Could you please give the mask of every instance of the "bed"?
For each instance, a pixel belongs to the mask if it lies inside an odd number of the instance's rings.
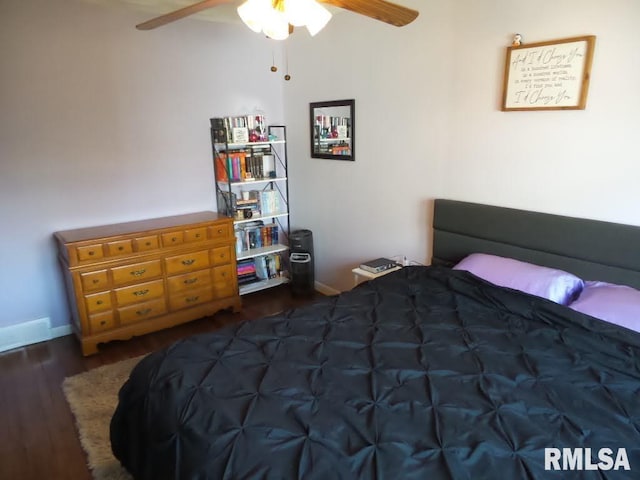
[[[407,267],[311,305],[182,340],[141,360],[121,390],[110,428],[113,453],[136,479],[549,479],[635,479],[640,469],[640,332],[592,317],[561,303],[487,281],[466,270],[450,267],[479,252],[561,269],[584,279],[640,287],[640,254],[634,249],[640,238],[640,228],[442,199],[434,201],[433,265]]]

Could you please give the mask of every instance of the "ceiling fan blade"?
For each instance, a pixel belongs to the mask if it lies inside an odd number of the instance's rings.
[[[197,3],[182,8],[177,10],[154,18],[137,25],[136,28],[140,30],[150,30],[183,18],[209,8],[228,3],[231,3],[235,0],[204,0]]]
[[[403,26],[409,24],[418,16],[419,12],[384,0],[318,0],[319,2],[328,4],[360,14],[370,17],[395,26]]]

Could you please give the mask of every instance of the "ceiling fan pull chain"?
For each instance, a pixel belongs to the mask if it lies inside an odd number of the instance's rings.
[[[278,69],[276,65],[275,64],[275,55],[273,45],[272,48],[272,64],[271,69],[270,67],[271,72],[277,72]]]
[[[289,81],[291,78],[291,76],[289,74],[289,67],[288,52],[288,48],[286,44],[285,45],[285,62],[286,72],[287,72],[284,76],[285,81]]]

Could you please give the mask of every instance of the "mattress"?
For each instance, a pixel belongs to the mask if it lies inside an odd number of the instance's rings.
[[[541,298],[489,284],[467,272],[440,267],[408,267],[359,286],[353,290],[298,309],[187,338],[142,359],[120,391],[119,402],[110,425],[113,454],[138,479],[462,479],[633,478],[633,470],[640,471],[640,334],[603,322]],[[631,470],[618,463],[593,470],[577,469],[560,472],[547,471],[554,464],[545,463],[545,448],[583,452],[588,448],[597,467],[599,449],[611,448],[613,461],[623,451]]]

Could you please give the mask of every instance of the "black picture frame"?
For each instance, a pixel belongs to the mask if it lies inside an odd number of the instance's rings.
[[[355,161],[355,99],[314,102],[310,103],[310,152],[312,158]]]

